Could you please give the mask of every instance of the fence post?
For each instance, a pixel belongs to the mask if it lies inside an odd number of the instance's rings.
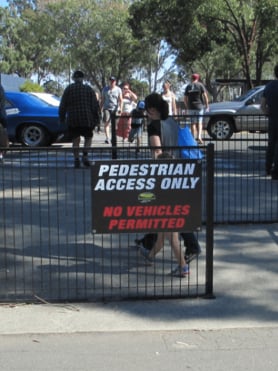
[[[207,145],[206,177],[207,181],[206,186],[206,295],[205,293],[206,298],[214,298],[213,291],[213,261],[214,227],[214,144],[211,143]]]
[[[112,112],[111,113],[111,135],[112,153],[112,159],[117,159],[117,145],[116,128],[116,113]]]

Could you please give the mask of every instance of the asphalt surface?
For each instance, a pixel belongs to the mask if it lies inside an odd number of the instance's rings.
[[[278,224],[258,225],[217,226],[215,230],[214,273],[214,299],[194,299],[101,303],[45,304],[34,305],[16,304],[1,304],[0,309],[0,370],[105,370],[109,368],[115,370],[206,370],[278,370],[278,311],[277,307],[278,291],[277,275],[278,271]]]
[[[251,224],[216,226],[214,238],[214,299],[196,299],[118,302],[105,303],[23,304],[0,304],[0,371],[24,370],[69,370],[79,371],[96,370],[130,371],[153,370],[199,370],[211,371],[256,370],[278,371],[278,311],[277,307],[278,291],[277,275],[278,271],[278,224],[258,225]],[[94,142],[98,143],[99,138],[95,137]]]

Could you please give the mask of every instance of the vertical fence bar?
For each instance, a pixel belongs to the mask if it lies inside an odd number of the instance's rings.
[[[116,113],[112,112],[111,113],[111,135],[112,153],[112,159],[117,159],[117,144],[116,127]]]
[[[214,240],[213,231],[214,225],[214,144],[210,143],[207,147],[207,152],[206,175],[207,180],[206,197],[206,289],[205,296],[208,298],[214,298],[213,291],[213,246]]]

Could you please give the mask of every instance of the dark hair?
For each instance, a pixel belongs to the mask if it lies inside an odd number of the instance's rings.
[[[274,73],[276,78],[278,78],[278,65],[277,63],[274,69]]]
[[[128,86],[130,89],[130,84],[126,81],[125,81],[121,84],[121,88],[125,87],[123,86]]]
[[[162,98],[160,94],[156,93],[152,93],[145,98],[145,109],[147,110],[151,108],[155,108],[160,114],[161,115],[161,119],[163,120],[167,119],[169,114],[169,110],[168,103]]]
[[[82,71],[78,70],[76,70],[73,74],[72,78],[84,78],[84,73]]]

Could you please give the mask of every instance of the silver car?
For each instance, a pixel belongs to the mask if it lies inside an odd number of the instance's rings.
[[[241,131],[254,132],[267,132],[267,117],[262,112],[260,108],[260,103],[264,87],[265,86],[257,86],[233,101],[214,103],[210,104],[209,112],[204,116],[204,129],[207,129],[208,134],[214,139],[221,140],[225,140],[230,139],[233,134]]]

